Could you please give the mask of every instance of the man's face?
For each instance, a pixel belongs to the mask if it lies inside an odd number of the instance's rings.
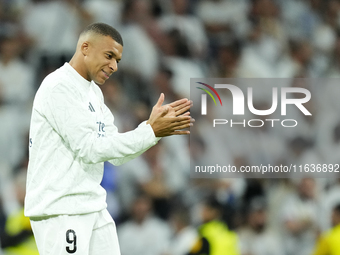
[[[215,219],[218,219],[220,217],[220,213],[218,209],[212,208],[212,207],[207,205],[203,205],[201,213],[201,219],[203,223],[206,223]]]
[[[118,63],[121,59],[122,56],[123,46],[118,43],[113,39],[109,36],[96,36],[91,40],[83,45],[83,53],[85,53],[85,58],[84,60],[87,71],[87,79],[91,80],[100,85],[104,84],[104,83],[110,76],[114,72],[118,71]]]

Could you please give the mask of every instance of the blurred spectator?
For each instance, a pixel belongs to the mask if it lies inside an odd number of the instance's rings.
[[[287,42],[287,38],[282,22],[279,18],[279,9],[273,0],[253,0],[249,13],[251,25],[248,34],[247,43],[244,48],[240,65],[241,73],[241,77],[249,78],[258,77],[264,77],[268,78],[273,77],[286,77],[280,75],[278,71],[278,66],[280,58],[286,54]]]
[[[76,46],[79,34],[82,30],[87,25],[92,21],[92,17],[82,6],[79,0],[63,0],[59,1],[53,0],[32,0],[27,6],[21,21],[25,31],[32,39],[34,43],[31,53],[31,61],[38,66],[41,77],[45,77],[50,72],[59,67],[65,62],[70,60]]]
[[[316,141],[318,146],[318,149],[325,162],[334,164],[339,163],[338,153],[340,152],[340,120],[337,114],[333,111],[323,117],[317,133],[317,137]],[[334,173],[334,177],[338,177],[335,175]]]
[[[246,222],[245,226],[240,228],[237,232],[239,237],[241,254],[244,255],[265,255],[269,254],[274,255],[284,255],[279,236],[268,228],[267,207],[266,203],[263,197],[255,197],[249,203],[246,215]]]
[[[313,75],[311,67],[311,62],[313,55],[313,49],[308,41],[298,40],[291,40],[289,43],[289,54],[280,62],[279,67],[280,77],[309,77]]]
[[[156,74],[154,77],[152,86],[154,87],[154,90],[152,91],[153,95],[153,99],[156,99],[160,93],[164,93],[166,95],[165,100],[165,102],[171,102],[177,100],[181,98],[176,92],[172,86],[173,72],[168,68],[162,65],[161,65]]]
[[[126,86],[123,87],[121,80],[115,78],[112,76],[106,81],[105,86],[100,87],[103,93],[106,106],[109,108],[115,118],[114,122],[120,132],[124,132],[132,130],[136,126],[135,124],[137,121],[133,113],[129,108],[130,106],[134,104],[134,100],[127,96]]]
[[[26,138],[23,134],[23,129],[22,131],[21,125],[27,126],[26,121],[18,116],[18,112],[11,107],[4,105],[0,101],[0,121],[1,125],[0,130],[0,166],[11,169],[23,158],[25,151]],[[5,173],[7,171],[1,170]],[[9,135],[14,134],[16,135]]]
[[[280,10],[275,1],[271,0],[253,0],[251,8],[249,13],[250,17],[249,17],[253,24],[254,31],[251,31],[249,40],[256,44],[257,48],[260,52],[260,55],[271,65],[276,63],[281,54],[283,54],[286,48],[287,44],[287,36],[285,31],[283,27],[283,23],[280,17]]]
[[[32,99],[33,95],[33,82],[34,74],[31,66],[26,63],[19,58],[23,52],[21,38],[17,35],[8,35],[4,36],[0,39],[0,87],[2,99],[1,100],[4,104],[11,105],[19,111],[26,110],[28,106],[29,110]]]
[[[279,0],[280,5],[282,10],[282,17],[285,23],[285,29],[291,38],[296,39],[301,39],[306,40],[310,39],[316,27],[320,22],[320,17],[317,12],[321,10],[318,6],[312,3],[321,3],[325,1],[303,0]]]
[[[161,49],[164,56],[162,60],[164,64],[173,74],[172,83],[173,89],[176,93],[182,97],[190,97],[190,78],[194,77],[197,78],[201,78],[205,76],[202,66],[198,62],[193,59],[191,54],[188,40],[182,35],[179,30],[175,29],[166,33],[166,40]]]
[[[130,209],[135,199],[137,198],[143,184],[147,182],[151,178],[150,173],[147,165],[144,160],[140,157],[139,157],[119,167],[119,171],[117,173],[119,182],[117,184],[118,190],[117,190],[120,202],[122,208],[121,217],[124,219],[128,213],[131,209]]]
[[[315,149],[315,145],[313,140],[311,138],[307,138],[302,136],[298,136],[290,140],[289,143],[290,152],[286,155],[286,163],[291,164],[297,165],[295,166],[300,166],[307,167],[311,165],[317,166],[323,164],[324,160],[321,156],[319,152]],[[321,178],[317,178],[315,182],[320,185],[324,188],[325,180]],[[292,177],[305,177],[301,170],[300,173],[292,173]],[[323,176],[318,174],[318,177],[329,177],[333,174],[330,172]],[[313,195],[319,194],[318,192]]]
[[[297,180],[296,189],[296,193],[292,193],[282,204],[282,212],[281,216],[283,229],[283,247],[286,255],[293,255],[297,254],[302,255],[307,255],[312,253],[314,243],[316,240],[318,228],[318,208],[319,208],[316,183],[314,179],[310,178],[305,178]]]
[[[266,182],[265,189],[265,197],[268,204],[267,210],[268,222],[268,227],[277,235],[281,238],[282,230],[281,215],[282,205],[282,201],[285,201],[292,193],[296,191],[295,186],[292,182],[293,180],[286,178],[275,179],[273,178]],[[283,247],[282,239],[280,239],[280,245]]]
[[[90,0],[87,0],[83,1],[83,6],[86,11],[92,16],[93,20],[93,22],[100,22],[108,24],[118,29],[118,31],[121,24],[122,5],[122,1],[116,0],[95,0],[97,1]]]
[[[207,48],[207,37],[203,25],[199,19],[195,16],[189,13],[189,0],[171,0],[170,12],[160,17],[159,22],[160,26],[164,32],[169,32],[175,30],[179,32],[180,36],[184,37],[190,46],[189,50],[191,56],[200,58],[206,54]]]
[[[157,255],[165,253],[166,249],[168,246],[170,238],[170,227],[164,222],[152,214],[152,201],[148,196],[141,194],[134,200],[131,209],[131,218],[118,227],[119,242],[122,255],[133,255],[137,254],[144,255]]]
[[[1,244],[6,254],[11,255],[38,255],[39,253],[36,246],[33,234],[31,227],[29,218],[24,216],[24,202],[26,185],[26,174],[27,174],[25,169],[20,169],[16,176],[14,180],[15,184],[16,197],[21,206],[19,210],[12,212],[7,218],[3,232],[1,232]]]
[[[250,165],[258,165],[265,164],[276,165],[284,159],[284,154],[286,150],[284,139],[278,134],[268,125],[264,125],[264,126],[247,130],[247,137],[249,144],[249,152],[252,151],[252,153],[248,153],[248,160]],[[266,100],[258,99],[254,98],[254,108],[260,110],[265,110],[270,108],[270,107]],[[261,116],[255,116],[253,117],[262,120],[264,124],[268,118],[270,119],[275,118],[271,115]],[[261,89],[259,85],[256,89],[262,96],[266,94],[265,88],[266,88],[265,84],[261,85]]]
[[[213,77],[230,78],[239,77],[240,73],[239,66],[241,56],[242,46],[241,41],[237,40],[220,40],[220,43],[216,43],[217,53],[217,60],[212,61],[211,72]]]
[[[185,165],[179,161],[182,157],[178,157],[178,161],[172,159],[177,157],[173,154],[175,150],[169,150],[169,148],[165,147],[165,142],[163,141],[144,153],[144,158],[148,166],[150,173],[150,179],[141,185],[142,190],[152,198],[154,209],[156,214],[163,219],[168,219],[171,203],[171,199],[184,190],[185,187],[188,180],[188,176],[186,172]],[[177,143],[177,146],[185,146],[185,143]]]
[[[187,163],[183,163],[183,161],[188,159],[186,152],[181,149],[175,150],[172,146],[182,147],[186,150],[186,141],[181,139],[175,140],[175,144],[171,143],[165,139],[156,146],[147,151],[143,156],[133,160],[128,163],[123,165],[117,173],[119,181],[118,184],[118,195],[122,204],[123,214],[128,209],[141,190],[151,198],[155,214],[162,219],[168,220],[173,198],[185,191],[187,183],[189,180],[189,175],[187,167]],[[178,152],[183,152],[183,155],[177,155]],[[174,157],[178,160],[173,160]]]
[[[226,34],[231,35],[235,34],[239,38],[243,38],[247,32],[249,28],[247,17],[249,6],[247,0],[203,0],[198,3],[196,10],[197,15],[202,21],[204,23],[205,29],[209,37],[210,43],[213,48],[217,41],[220,41],[223,37],[224,39]]]
[[[340,6],[338,0],[331,0],[329,1],[324,1],[325,6],[319,5],[322,7],[322,11],[320,15],[323,22],[320,22],[315,28],[312,35],[312,44],[315,49],[315,53],[313,57],[314,72],[318,72],[315,76],[324,76],[327,72],[327,70],[330,66],[332,64],[333,52],[336,42],[336,32],[338,28],[338,20],[339,8]]]
[[[159,62],[159,57],[155,43],[144,28],[143,25],[138,18],[141,17],[148,19],[154,19],[151,12],[149,1],[137,0],[129,0],[124,3],[122,17],[123,26],[121,28],[121,34],[124,40],[124,56],[119,64],[123,69],[128,70],[129,75],[135,75],[144,79],[149,82],[156,73]]]
[[[238,242],[238,238],[235,232],[229,230],[227,225],[222,221],[220,219],[222,215],[222,206],[217,200],[213,198],[209,198],[204,202],[201,215],[203,224],[198,229],[200,238],[194,246],[189,254],[194,255],[202,255],[200,254],[214,255],[225,254],[226,250],[231,255],[235,255],[239,254]]]
[[[169,246],[165,254],[170,255],[186,255],[192,248],[198,238],[198,234],[196,229],[192,226],[189,214],[189,210],[181,205],[176,204],[176,208],[172,211],[170,218],[170,222],[173,231],[173,235],[170,241]]]
[[[320,218],[321,229],[323,232],[329,230],[332,226],[332,211],[335,207],[336,205],[340,204],[340,196],[339,198],[340,190],[340,180],[338,177],[333,184],[333,185],[329,187],[329,189],[324,192],[322,197],[321,204],[320,212],[324,217]]]
[[[338,204],[333,208],[331,220],[332,218],[332,229],[323,234],[318,241],[318,242],[313,253],[313,255],[334,255],[339,254],[340,250],[340,244],[339,240],[340,236],[340,204]]]
[[[33,97],[33,85],[34,71],[31,66],[22,60],[21,57],[23,52],[22,48],[24,45],[21,37],[18,31],[11,33],[9,33],[0,38],[0,123],[2,123],[0,137],[0,166],[2,162],[6,164],[11,168],[23,159],[26,149],[25,145],[27,144],[26,140],[27,131],[29,126],[31,106]]]

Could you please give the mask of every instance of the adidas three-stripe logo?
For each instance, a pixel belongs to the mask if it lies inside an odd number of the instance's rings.
[[[95,112],[95,110],[90,101],[89,104],[89,109],[91,112]]]

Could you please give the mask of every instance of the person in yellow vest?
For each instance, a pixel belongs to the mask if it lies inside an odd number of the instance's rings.
[[[8,215],[5,223],[5,227],[1,234],[1,243],[3,250],[3,255],[39,255],[31,227],[30,219],[24,215],[24,200],[25,194],[26,172],[23,168],[16,175],[14,179],[14,185],[15,189],[16,197],[21,207],[14,211]]]
[[[231,231],[228,227],[221,219],[223,207],[215,198],[210,198],[204,202],[202,213],[202,219],[203,223],[198,229],[200,237],[188,255],[240,255],[238,244],[238,239],[237,234],[233,231]]]
[[[4,248],[4,255],[39,255],[32,232],[30,223],[29,218],[24,216],[24,210],[23,208],[18,211],[10,215],[7,219],[4,233],[2,236],[2,244]]]
[[[332,217],[332,222],[333,228],[328,231],[328,232],[324,233],[318,241],[314,251],[313,255],[340,255],[340,203],[333,208]]]

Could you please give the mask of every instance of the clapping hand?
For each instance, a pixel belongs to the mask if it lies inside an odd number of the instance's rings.
[[[158,100],[158,101],[153,108],[148,121],[147,120],[147,124],[150,124],[154,131],[156,137],[161,137],[173,135],[179,135],[190,134],[190,130],[183,130],[193,125],[194,119],[191,118],[189,110],[192,106],[192,102],[187,99],[181,99],[166,105],[162,105],[164,101],[164,95],[162,92]]]

